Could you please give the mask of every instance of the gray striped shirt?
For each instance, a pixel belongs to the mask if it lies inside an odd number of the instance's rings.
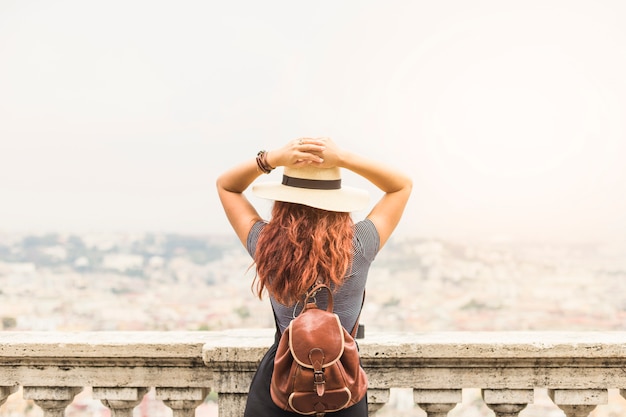
[[[369,220],[365,219],[354,224],[353,257],[352,265],[342,285],[334,293],[334,311],[339,317],[342,324],[348,331],[352,330],[360,313],[369,269],[379,249],[380,241],[378,233],[373,223]],[[271,304],[277,319],[281,333],[286,329],[293,318],[301,309],[301,305],[287,306],[278,302],[270,295]],[[247,239],[247,250],[254,260],[259,235],[267,223],[262,220],[253,225]],[[327,296],[324,291],[316,298],[319,308],[327,308]]]

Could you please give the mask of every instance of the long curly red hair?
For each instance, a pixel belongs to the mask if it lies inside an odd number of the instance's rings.
[[[279,302],[285,305],[293,305],[317,282],[322,282],[328,285],[341,285],[352,262],[353,222],[350,213],[327,211],[299,204],[275,201],[272,211],[272,219],[259,236],[255,255],[256,269],[256,293],[261,299],[265,288]]]

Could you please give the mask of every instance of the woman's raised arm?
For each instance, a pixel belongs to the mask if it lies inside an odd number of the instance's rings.
[[[365,178],[385,193],[366,217],[375,224],[380,237],[380,249],[385,244],[400,221],[412,190],[412,180],[406,174],[395,168],[346,150],[340,149],[330,138],[324,138],[325,149],[321,155],[325,161],[319,166],[338,166],[349,170]]]
[[[235,232],[244,246],[251,228],[255,222],[261,220],[260,215],[243,193],[263,172],[260,168],[255,158],[248,158],[246,161],[226,171],[217,178],[216,185],[220,200],[226,215]],[[325,148],[324,142],[316,139],[297,139],[289,142],[281,148],[267,152],[264,161],[271,169],[281,166],[300,166],[308,164],[322,162],[319,155]]]

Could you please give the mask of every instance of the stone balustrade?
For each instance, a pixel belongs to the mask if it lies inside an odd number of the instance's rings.
[[[154,390],[156,397],[172,409],[174,417],[190,416],[211,391],[218,393],[219,417],[241,417],[249,382],[261,357],[274,338],[271,329],[239,330],[219,332],[0,332],[0,405],[21,387],[23,396],[42,408],[46,417],[63,416],[65,409],[85,387],[90,387],[93,396],[111,409],[114,416],[130,416],[148,390]],[[608,401],[608,390],[626,393],[626,332],[458,332],[401,334],[372,332],[359,342],[363,364],[369,377],[368,401],[371,416],[389,401],[390,388],[412,389],[414,402],[425,411],[428,417],[443,417],[461,401],[465,389],[480,389],[485,404],[499,417],[517,416],[528,404],[532,404],[537,388],[546,389],[550,398],[568,417],[588,416],[595,407]]]

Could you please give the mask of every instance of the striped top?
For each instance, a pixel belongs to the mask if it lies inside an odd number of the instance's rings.
[[[334,303],[334,312],[338,315],[343,326],[349,331],[353,329],[360,314],[369,268],[379,249],[380,241],[378,233],[373,223],[369,220],[365,219],[354,224],[353,257],[352,266],[349,270],[343,284],[333,293]],[[270,294],[270,301],[278,322],[281,333],[287,328],[290,322],[301,309],[301,305],[286,306],[278,302]],[[267,223],[260,220],[253,225],[247,239],[247,250],[254,260],[256,246],[261,232]],[[327,305],[327,293],[323,290],[317,298],[318,307],[324,309]]]

